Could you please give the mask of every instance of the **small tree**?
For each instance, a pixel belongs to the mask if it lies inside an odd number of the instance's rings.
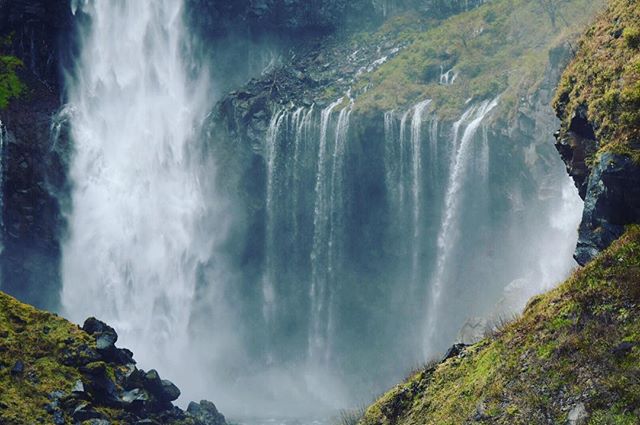
[[[544,12],[549,16],[553,30],[557,30],[557,20],[559,16],[559,6],[562,0],[536,0],[541,7]]]

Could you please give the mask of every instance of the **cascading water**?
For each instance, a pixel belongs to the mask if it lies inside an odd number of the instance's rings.
[[[131,347],[142,364],[164,365],[168,374],[175,373],[168,365],[178,360],[186,347],[191,308],[201,266],[209,260],[215,235],[208,235],[202,219],[209,213],[200,174],[204,162],[196,150],[197,125],[206,112],[205,87],[190,78],[187,68],[194,70],[186,48],[181,0],[151,0],[99,1],[73,1],[74,12],[86,14],[88,22],[82,33],[81,51],[67,92],[72,112],[70,121],[75,150],[69,173],[73,185],[72,212],[68,218],[69,236],[63,247],[63,309],[73,320],[80,321],[93,314],[117,327],[125,345]]]
[[[471,144],[474,140],[477,131],[483,120],[498,105],[498,99],[491,101],[485,101],[481,105],[470,108],[463,116],[462,120],[457,123],[453,143],[455,149],[443,206],[443,215],[442,224],[437,239],[437,257],[429,298],[427,310],[426,331],[427,357],[435,355],[438,351],[430,347],[438,327],[438,318],[445,277],[451,253],[451,249],[456,243],[457,237],[453,232],[460,228],[456,226],[457,215],[460,208],[461,198],[461,192],[464,186],[465,174],[469,169],[469,162],[471,158]],[[465,126],[461,140],[457,140],[460,125]],[[481,157],[481,161],[489,161]]]
[[[335,292],[335,284],[340,273],[341,247],[343,232],[344,197],[343,181],[345,146],[347,139],[351,109],[347,106],[340,111],[333,136],[329,131],[329,126],[334,109],[342,103],[344,99],[340,99],[322,112],[320,143],[318,158],[318,170],[315,191],[314,233],[313,248],[311,255],[312,268],[310,297],[312,310],[309,348],[310,358],[318,357],[321,363],[328,364],[331,359],[332,334],[335,326],[333,313]]]

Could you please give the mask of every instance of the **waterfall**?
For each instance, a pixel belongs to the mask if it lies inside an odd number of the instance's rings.
[[[421,225],[421,207],[422,183],[423,179],[422,172],[422,155],[421,146],[422,142],[421,138],[422,134],[423,115],[431,100],[427,100],[415,105],[411,125],[411,138],[412,178],[413,212],[413,238],[412,261],[412,282],[416,283],[418,276],[419,259],[420,255]]]
[[[315,190],[314,226],[313,249],[311,255],[312,268],[310,293],[311,305],[309,352],[310,358],[315,358],[325,364],[330,361],[331,349],[331,336],[334,325],[333,302],[335,288],[331,286],[338,277],[340,257],[340,240],[342,228],[343,201],[343,178],[344,154],[351,112],[351,105],[343,108],[339,114],[333,135],[329,129],[333,111],[345,101],[342,97],[321,112],[321,127],[317,167],[317,176]]]
[[[276,171],[276,164],[278,153],[278,137],[280,133],[280,129],[287,116],[283,110],[274,114],[272,118],[266,134],[265,145],[265,152],[267,172],[266,209],[267,213],[266,238],[266,245],[265,249],[266,257],[266,272],[264,276],[262,292],[264,300],[263,309],[264,318],[267,323],[273,321],[276,309],[276,297],[274,265],[275,245],[274,241],[275,235],[274,223],[275,217],[274,203],[275,191],[277,188],[275,180],[277,176]]]
[[[437,239],[437,256],[435,269],[431,285],[427,311],[426,330],[427,357],[436,353],[430,346],[437,331],[441,300],[446,278],[445,274],[450,260],[451,249],[456,243],[456,228],[465,176],[471,159],[471,144],[480,125],[489,112],[497,106],[499,100],[485,101],[479,106],[472,106],[455,125],[453,145],[455,147],[452,164],[450,171],[443,208],[443,219]],[[461,125],[466,125],[462,136],[458,142],[459,130]]]
[[[208,209],[200,173],[203,160],[195,145],[199,122],[206,111],[207,87],[189,77],[193,70],[182,20],[182,0],[148,0],[102,1],[73,1],[74,12],[88,15],[90,23],[83,29],[81,49],[68,90],[69,101],[74,111],[70,122],[75,151],[69,173],[73,187],[68,239],[64,242],[62,269],[64,283],[62,300],[65,313],[78,323],[93,314],[116,327],[125,346],[131,347],[142,364],[165,366],[172,361],[180,363],[180,350],[186,347],[191,308],[201,266],[208,262],[215,236],[202,224]]]

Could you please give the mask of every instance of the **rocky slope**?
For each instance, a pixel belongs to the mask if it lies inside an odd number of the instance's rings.
[[[454,346],[447,354],[442,363],[427,366],[386,394],[366,411],[359,423],[363,425],[384,424],[459,424],[476,423],[499,424],[537,424],[558,423],[581,424],[637,424],[640,390],[638,378],[640,374],[640,325],[638,285],[640,281],[640,227],[634,226],[604,254],[552,292],[532,299],[521,318],[510,324],[500,327],[492,336],[473,346]]]
[[[93,318],[88,319],[81,328],[55,315],[41,311],[21,303],[0,292],[0,415],[0,424],[19,425],[30,423],[105,425],[111,424],[224,425],[225,419],[210,402],[190,403],[186,412],[174,406],[170,403],[180,396],[180,390],[169,381],[161,379],[155,370],[146,371],[136,368],[132,353],[125,349],[116,348],[117,335],[111,327]]]
[[[609,2],[609,8],[581,40],[579,53],[564,75],[556,97],[555,108],[562,121],[562,127],[558,134],[558,148],[585,201],[585,209],[575,258],[583,265],[591,260],[603,249],[623,233],[625,224],[640,222],[640,138],[640,38],[640,3],[636,1],[614,1]]]

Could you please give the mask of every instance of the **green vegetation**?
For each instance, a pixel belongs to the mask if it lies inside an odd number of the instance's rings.
[[[580,52],[564,74],[555,102],[555,107],[563,121],[562,132],[567,133],[576,110],[581,107],[587,107],[587,117],[593,125],[601,152],[606,151],[627,155],[640,163],[640,154],[638,140],[640,133],[640,23],[640,2],[633,0],[610,0],[608,8],[585,34],[580,43]]]
[[[428,424],[459,424],[471,422],[498,424],[526,424],[565,423],[571,410],[581,402],[590,414],[589,425],[637,424],[640,411],[640,226],[632,226],[622,238],[590,265],[578,271],[566,282],[554,291],[532,299],[522,317],[501,329],[493,336],[469,348],[461,355],[421,371],[389,392],[367,410],[360,425],[389,424],[409,425]]]
[[[504,93],[503,102],[513,106],[519,98],[533,92],[543,76],[550,52],[578,34],[601,6],[602,1],[584,0],[557,1],[494,0],[476,9],[442,21],[427,20],[416,24],[416,17],[400,17],[388,23],[381,31],[391,34],[393,38],[408,46],[397,56],[372,73],[362,75],[355,83],[355,92],[360,94],[356,107],[362,110],[387,110],[414,103],[420,99],[432,98],[440,111],[457,113],[469,98],[484,99]],[[439,84],[440,73],[450,69],[459,74],[455,84],[448,86]]]
[[[4,56],[0,55],[0,110],[6,108],[8,105],[10,100],[19,96],[24,92],[25,87],[17,75],[16,71],[24,65],[19,59],[12,56]]]
[[[52,391],[59,390],[70,392],[80,375],[76,368],[64,364],[74,355],[80,355],[88,347],[95,347],[95,343],[91,337],[76,326],[56,316],[20,303],[7,295],[0,293],[0,389],[0,422],[10,424],[22,423],[22,419],[29,418],[35,423],[41,421],[46,424],[51,419],[42,406],[50,402],[48,396]],[[24,363],[24,372],[18,375],[11,372],[17,361]]]

